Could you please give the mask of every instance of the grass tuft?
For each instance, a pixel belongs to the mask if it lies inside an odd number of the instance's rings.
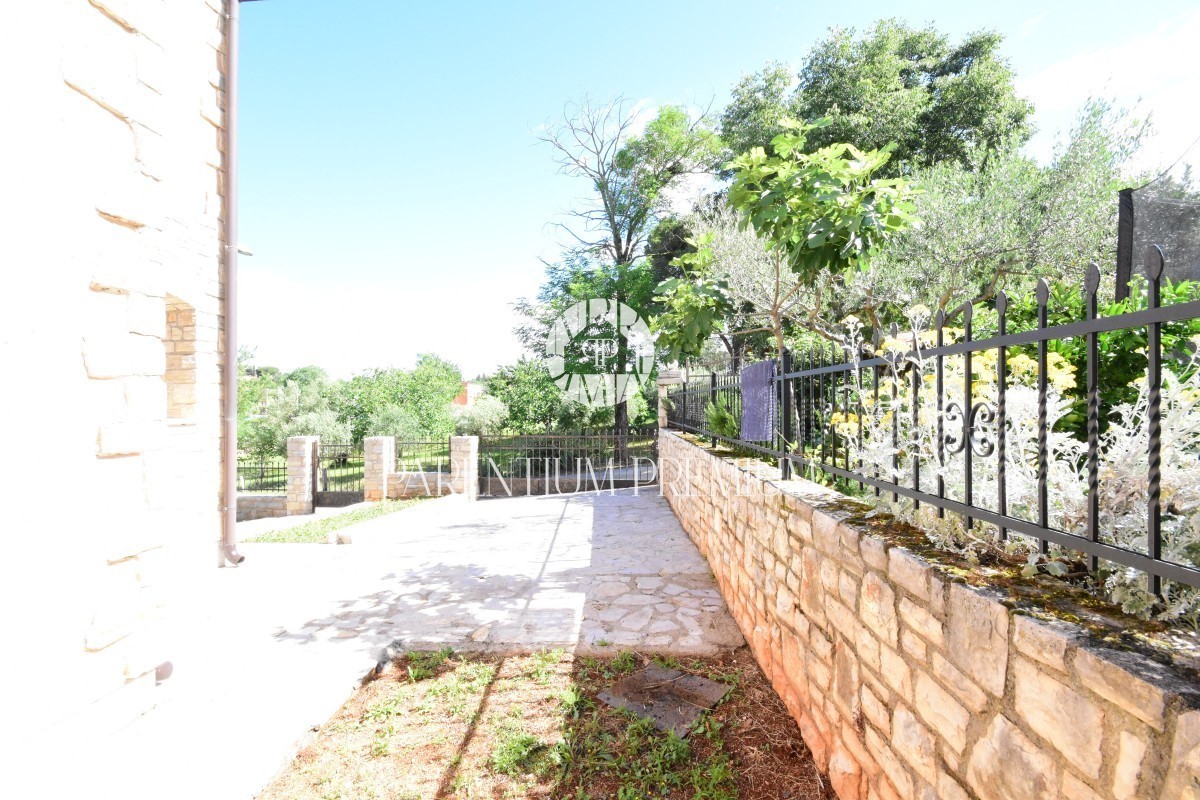
[[[563,661],[565,652],[562,648],[551,650],[543,650],[530,655],[530,664],[525,674],[541,685],[547,685],[556,665]]]
[[[454,654],[454,650],[448,646],[437,651],[412,651],[406,654],[406,666],[409,682],[416,682],[433,677],[438,669],[446,663]]]
[[[628,674],[634,671],[639,667],[636,655],[631,651],[623,651],[610,662],[613,671],[618,674]]]
[[[545,745],[538,739],[517,726],[504,726],[500,731],[493,746],[489,762],[491,769],[497,773],[512,776],[519,776],[537,771],[537,756],[545,749]]]

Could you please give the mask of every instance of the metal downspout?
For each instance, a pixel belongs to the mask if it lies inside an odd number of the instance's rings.
[[[224,473],[222,491],[223,514],[222,535],[218,566],[238,565],[246,559],[237,551],[236,521],[237,503],[238,350],[237,325],[238,207],[237,203],[238,153],[237,145],[238,99],[239,0],[227,0],[225,151],[225,258],[224,307],[225,333],[223,375],[223,461]]]

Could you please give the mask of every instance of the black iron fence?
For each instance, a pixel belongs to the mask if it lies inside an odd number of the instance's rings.
[[[450,440],[446,437],[415,440],[395,440],[395,458],[394,471],[404,473],[428,472],[433,473],[451,473]]]
[[[498,494],[554,493],[630,487],[651,484],[657,480],[657,427],[650,426],[641,428],[613,429],[548,434],[480,436],[479,453],[479,472],[482,492],[489,495]]]
[[[319,447],[317,471],[317,485],[315,490],[318,494],[327,493],[343,495],[360,494],[364,492],[364,476],[365,458],[361,449],[350,444],[326,443],[322,442]],[[317,504],[322,504],[320,498]]]
[[[284,459],[240,459],[237,464],[237,485],[239,494],[285,494],[287,485],[287,465]]]
[[[986,311],[988,336],[975,338],[975,326],[985,315],[970,304],[886,337],[874,332],[873,342],[851,335],[845,343],[785,357],[775,364],[776,416],[772,441],[747,441],[722,423],[721,404],[735,420],[744,403],[739,378],[733,374],[694,376],[669,394],[669,425],[777,461],[785,479],[796,468],[824,473],[878,495],[902,497],[944,519],[946,511],[958,515],[966,531],[988,529],[1000,540],[1025,535],[1045,554],[1052,544],[1083,555],[1092,572],[1104,561],[1145,572],[1149,591],[1162,595],[1164,579],[1200,587],[1200,539],[1190,534],[1191,508],[1179,472],[1198,460],[1197,452],[1180,449],[1200,442],[1183,416],[1200,404],[1200,383],[1196,379],[1196,339],[1200,298],[1161,306],[1163,258],[1157,247],[1148,249],[1144,264],[1145,286],[1140,307],[1114,316],[1098,315],[1099,271],[1089,268],[1080,317],[1050,326],[1050,287],[1039,282],[1034,304],[1021,307],[1033,324],[1011,332],[1015,306],[1002,291]],[[1163,500],[1164,368],[1177,391],[1170,405],[1173,482],[1167,502]],[[1173,539],[1164,537],[1164,513],[1170,521]],[[1119,377],[1134,370],[1135,380]]]

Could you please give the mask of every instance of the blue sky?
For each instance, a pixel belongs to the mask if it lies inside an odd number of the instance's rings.
[[[1035,101],[1040,132],[1029,148],[1043,160],[1089,94],[1103,95],[1153,114],[1160,132],[1146,152],[1148,161],[1172,161],[1200,132],[1200,70],[1193,58],[1200,39],[1200,11],[1193,2],[1086,2],[932,3],[612,2],[415,3],[378,0],[266,0],[242,4],[240,235],[255,257],[243,258],[239,320],[242,343],[256,348],[258,362],[288,368],[316,362],[340,378],[373,366],[410,366],[420,352],[435,352],[459,364],[469,377],[518,357],[511,302],[537,291],[545,259],[555,259],[563,241],[552,225],[588,188],[557,173],[548,148],[536,142],[535,130],[585,94],[602,101],[619,95],[649,108],[665,102],[721,108],[737,78],[774,59],[796,64],[829,26],[864,28],[879,17],[898,15],[915,24],[930,21],[955,38],[984,27],[1001,31],[1021,92]]]

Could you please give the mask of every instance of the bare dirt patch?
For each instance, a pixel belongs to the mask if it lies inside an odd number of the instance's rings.
[[[745,648],[713,658],[678,660],[626,652],[611,658],[574,657],[559,650],[514,656],[460,655],[446,649],[438,653],[411,653],[356,692],[260,796],[260,800],[383,798],[559,798],[629,800],[661,798],[830,800],[833,796],[817,770],[797,728]],[[598,702],[595,695],[618,679],[652,662],[729,684],[734,689],[714,711],[703,714],[687,738],[655,730],[650,722]]]

